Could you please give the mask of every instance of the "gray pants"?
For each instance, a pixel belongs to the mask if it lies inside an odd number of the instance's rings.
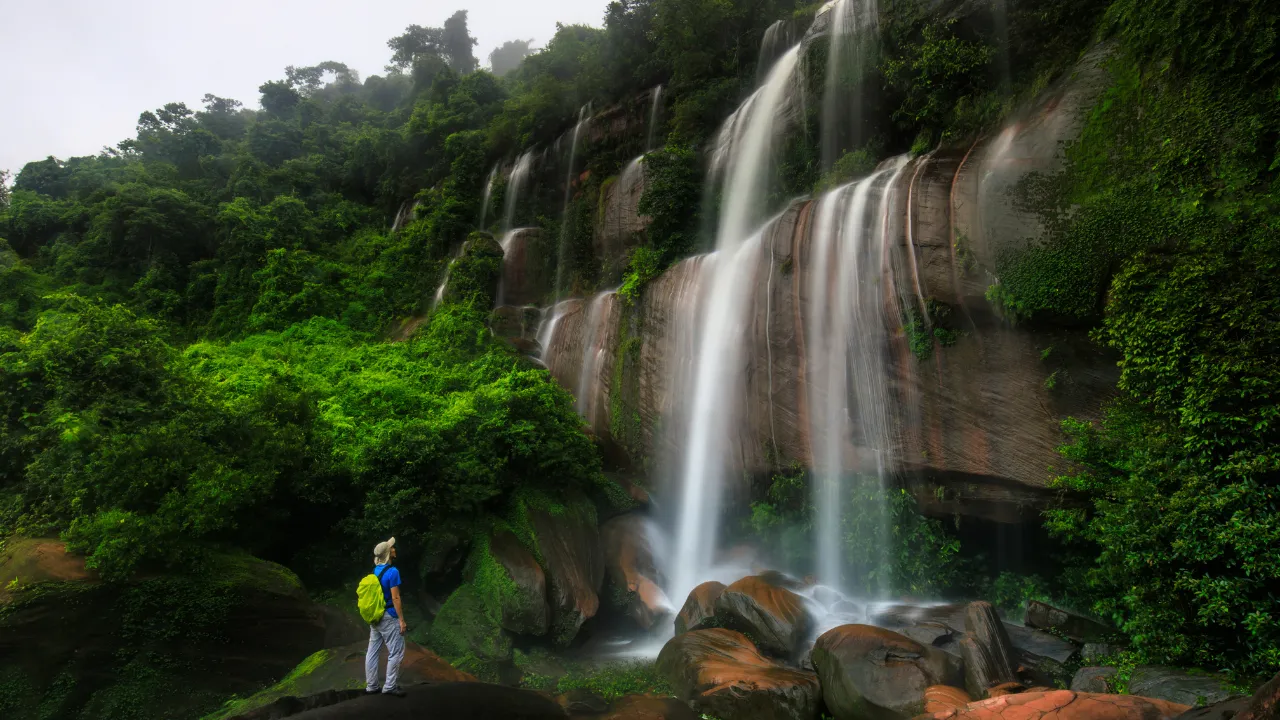
[[[382,619],[376,624],[371,625],[370,639],[366,656],[366,691],[377,692],[380,688],[378,682],[380,653],[383,646],[387,646],[388,652],[385,684],[380,687],[384,691],[397,688],[399,667],[403,658],[405,649],[404,639],[399,630],[399,620],[384,612]]]

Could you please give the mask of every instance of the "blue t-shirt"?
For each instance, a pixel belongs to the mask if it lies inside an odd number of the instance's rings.
[[[400,586],[401,582],[400,575],[397,568],[393,567],[387,567],[383,565],[377,565],[374,569],[374,574],[379,577],[383,592],[386,611],[392,618],[398,618],[392,599],[391,592],[391,588]]]

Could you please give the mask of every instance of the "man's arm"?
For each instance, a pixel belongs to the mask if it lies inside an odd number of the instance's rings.
[[[404,613],[402,606],[399,586],[393,586],[391,589],[391,595],[394,607],[398,616],[400,633],[403,635],[407,631],[407,626],[404,617]]]

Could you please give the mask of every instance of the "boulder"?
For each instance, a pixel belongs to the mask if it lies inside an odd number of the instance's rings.
[[[566,646],[573,640],[582,624],[597,614],[599,607],[599,594],[604,580],[604,564],[594,504],[584,497],[577,496],[561,502],[539,494],[527,493],[516,499],[516,524],[526,543],[534,552],[546,574],[551,612],[551,637],[557,645]]]
[[[687,632],[676,636],[665,645],[658,657],[657,668],[675,690],[677,697],[691,704],[695,711],[724,720],[817,720],[821,697],[818,677],[814,673],[782,666],[764,657],[744,634],[729,629],[713,628]]]
[[[0,553],[0,677],[7,688],[21,688],[17,695],[0,691],[0,718],[26,720],[39,714],[62,717],[107,717],[135,697],[148,697],[148,712],[157,717],[199,716],[216,710],[228,694],[249,695],[286,674],[301,661],[322,648],[328,637],[350,636],[349,618],[311,602],[296,575],[281,566],[244,555],[216,554],[193,562],[179,573],[135,577],[119,583],[100,583],[80,557],[66,553],[63,543],[53,540],[11,538]]]
[[[690,593],[680,611],[675,618],[675,634],[679,635],[689,631],[699,629],[714,617],[715,613],[716,603],[726,587],[723,583],[715,581],[708,581],[697,586]]]
[[[1255,691],[1245,711],[1239,716],[1238,720],[1273,720],[1280,716],[1280,674],[1278,674]]]
[[[804,599],[783,585],[773,576],[757,575],[743,578],[726,587],[716,602],[716,619],[722,626],[736,628],[750,635],[760,649],[786,657],[795,657],[807,639],[813,622]]]
[[[1079,692],[1102,693],[1112,692],[1114,679],[1118,671],[1115,667],[1099,666],[1095,667],[1084,667],[1077,671],[1073,677],[1069,689]]]
[[[972,698],[961,688],[943,685],[937,685],[926,688],[924,695],[924,713],[935,713],[958,709],[972,702]]]
[[[969,693],[976,697],[984,697],[988,689],[999,684],[1013,682],[1017,679],[1015,653],[1003,624],[990,603],[978,601],[967,605],[965,625],[968,635],[959,644],[964,662],[966,687]]]
[[[1024,624],[1030,627],[1045,630],[1053,630],[1080,643],[1102,639],[1115,633],[1114,629],[1100,622],[1076,613],[1051,606],[1039,601],[1029,601]]]
[[[513,533],[504,528],[500,528],[476,546],[468,565],[467,575],[502,628],[513,633],[536,636],[545,635],[548,629],[550,613],[547,603],[545,575],[532,553],[520,543]]]
[[[999,697],[1005,695],[1016,694],[1025,692],[1029,689],[1024,685],[1018,682],[1005,682],[988,688],[985,694],[989,698]],[[1047,690],[1052,688],[1039,688],[1039,690]]]
[[[621,698],[610,705],[609,709],[602,714],[592,717],[598,720],[699,720],[699,716],[687,705],[673,698],[648,695],[633,695]]]
[[[433,720],[472,720],[478,718],[499,718],[515,720],[568,720],[568,713],[552,699],[538,692],[499,685],[467,682],[420,685],[406,688],[406,696],[402,698],[381,695],[369,697],[361,694],[341,702],[291,715],[273,717],[292,717],[302,720],[419,720],[426,718]],[[268,720],[260,717],[242,717],[234,720]]]
[[[661,586],[666,580],[658,569],[651,535],[653,531],[647,518],[641,514],[631,513],[616,517],[604,523],[600,531],[608,579],[617,592],[621,594],[626,614],[634,620],[641,629],[650,630],[671,615],[671,604]]]
[[[925,689],[935,685],[959,685],[963,678],[960,663],[950,655],[889,630],[866,625],[843,625],[820,635],[810,656],[821,680],[824,702],[837,720],[895,720],[911,717],[924,711]]]
[[[498,292],[498,305],[521,306],[538,303],[552,290],[554,270],[548,268],[539,247],[543,234],[539,228],[518,228],[503,234],[500,243],[503,253],[501,277]]]
[[[933,720],[1168,720],[1184,712],[1188,707],[1161,700],[1125,695],[1109,695],[1073,692],[1067,689],[1006,695],[974,702],[961,708],[921,716],[918,720],[929,718]]]
[[[1160,699],[1191,706],[1202,706],[1216,703],[1230,698],[1233,694],[1225,677],[1207,673],[1195,673],[1171,668],[1156,666],[1140,666],[1133,671],[1129,683],[1129,690],[1131,694]]]
[[[1095,664],[1100,660],[1106,660],[1115,657],[1125,650],[1123,646],[1105,643],[1085,643],[1080,652],[1080,657],[1081,661],[1087,664]]]
[[[1021,676],[1032,684],[1053,687],[1063,687],[1070,683],[1072,675],[1067,666],[1078,654],[1078,646],[1046,632],[1021,626],[1005,623],[1005,628],[1013,646],[1017,651],[1018,662],[1022,668]]]
[[[361,690],[366,685],[365,670],[366,641],[341,647],[318,651],[297,666],[280,682],[245,699],[229,704],[220,712],[205,720],[215,720],[244,716],[256,711],[255,715],[281,717],[292,707],[297,706],[302,698],[349,690]],[[455,682],[478,682],[474,676],[456,669],[430,651],[413,642],[406,642],[405,655],[400,668],[399,684],[403,687],[424,683]],[[380,677],[385,677],[386,652],[380,654]]]
[[[898,632],[925,646],[931,646],[946,652],[958,659],[963,659],[960,641],[964,638],[964,633],[942,623],[932,622],[926,622],[916,625],[900,628]]]
[[[903,604],[897,604],[880,608],[870,616],[870,622],[875,625],[895,629],[927,623],[938,623],[960,631],[965,627],[967,606],[955,604],[946,604],[926,606]]]

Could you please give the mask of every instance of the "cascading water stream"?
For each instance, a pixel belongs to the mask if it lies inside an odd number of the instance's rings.
[[[578,412],[589,424],[594,426],[597,402],[596,388],[600,385],[598,376],[601,356],[605,352],[600,331],[606,306],[617,289],[598,293],[593,297],[588,308],[582,359],[576,393],[576,407]]]
[[[869,44],[874,43],[877,36],[878,14],[878,0],[835,0],[828,11],[831,15],[828,32],[829,41],[822,114],[822,169],[831,169],[848,142],[861,140],[856,135],[861,129],[861,96],[859,92],[850,92],[847,85],[861,81],[860,75],[869,57]],[[842,136],[842,130],[855,132],[854,137]]]
[[[663,89],[663,85],[657,85],[652,92],[651,106],[647,130],[646,145],[646,153],[653,150],[656,133],[660,107],[660,102]]]
[[[520,192],[531,172],[534,156],[533,151],[529,150],[519,157],[513,167],[506,186],[505,208],[502,228],[504,232],[511,230],[513,225]]]
[[[684,598],[711,566],[715,555],[722,486],[728,460],[732,424],[736,415],[735,403],[742,335],[749,295],[768,224],[751,232],[761,219],[768,167],[775,137],[784,124],[801,48],[799,44],[780,57],[763,84],[724,125],[719,143],[725,165],[725,186],[714,260],[703,271],[709,271],[709,285],[694,363],[692,401],[688,417],[688,436],[681,474],[681,500],[678,511],[674,565],[669,575],[673,597]]]
[[[811,254],[805,343],[808,360],[807,381],[813,474],[817,492],[815,527],[818,578],[827,585],[867,597],[884,593],[886,532],[883,493],[891,444],[885,356],[888,342],[883,277],[889,228],[882,222],[907,159],[899,157],[893,165],[862,180],[829,192],[818,204],[810,237]],[[850,529],[841,526],[846,515],[854,526],[855,557],[848,557],[842,542]],[[852,566],[852,577],[845,577],[845,566]]]
[[[484,230],[491,198],[493,186],[495,182],[499,166],[495,165],[491,170],[486,181],[482,197],[481,212],[478,227],[480,230]]]
[[[590,120],[590,102],[580,109],[577,122],[573,130],[565,183],[565,193],[562,211],[558,254],[557,259],[554,291],[557,301],[563,296],[563,277],[568,239],[568,212],[571,199],[576,163],[578,144],[581,133]]]

